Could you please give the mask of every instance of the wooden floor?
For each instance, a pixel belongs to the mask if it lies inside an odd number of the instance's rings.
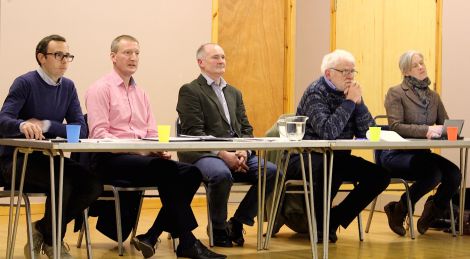
[[[409,236],[400,237],[392,233],[387,226],[385,214],[378,212],[374,214],[374,219],[370,233],[366,234],[363,242],[359,242],[357,225],[354,221],[347,230],[341,229],[338,235],[339,239],[336,244],[330,244],[330,258],[446,258],[470,258],[470,236],[459,236],[454,238],[449,234],[438,231],[430,231],[424,235],[417,234],[417,239],[411,240]],[[284,226],[278,235],[272,239],[269,251],[256,252],[256,227],[247,227],[246,232],[246,242],[244,248],[213,248],[217,252],[225,254],[232,259],[250,259],[254,258],[269,259],[311,258],[309,247],[308,235],[299,235]],[[143,258],[141,254],[129,245],[129,241],[125,243],[125,253],[123,257],[118,256],[116,243],[94,230],[95,218],[91,218],[90,223],[92,234],[93,254],[94,258]],[[199,226],[194,233],[204,244],[208,245],[208,239],[205,231],[207,220],[205,207],[193,207],[198,219]],[[65,240],[70,246],[72,255],[76,258],[86,258],[86,248],[76,248],[77,233],[72,233],[72,224],[69,224]],[[154,257],[164,259],[177,257],[172,250],[171,241],[166,239],[166,235],[162,235],[161,243]],[[23,247],[26,242],[26,229],[23,216],[19,230],[15,250],[15,258],[23,258]],[[138,233],[144,232],[151,225],[156,214],[156,210],[150,209],[143,209]],[[0,216],[0,258],[4,257],[6,248],[7,216]],[[321,258],[322,245],[318,245],[318,250]],[[232,215],[236,205],[229,206]],[[37,220],[42,215],[33,215],[33,220]],[[368,214],[366,210],[363,214],[364,220]],[[43,254],[41,258],[47,258]]]

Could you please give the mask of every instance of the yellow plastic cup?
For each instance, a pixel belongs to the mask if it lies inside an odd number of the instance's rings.
[[[157,126],[158,136],[159,142],[169,142],[170,137],[170,133],[171,127],[170,125],[159,125]]]
[[[381,129],[381,127],[369,127],[369,140],[372,141],[380,141]]]

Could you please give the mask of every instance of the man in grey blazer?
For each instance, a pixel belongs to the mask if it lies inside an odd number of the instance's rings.
[[[243,230],[243,224],[254,225],[254,218],[257,213],[257,193],[258,159],[254,152],[247,150],[226,151],[222,150],[214,152],[178,152],[179,161],[192,163],[200,169],[203,175],[203,181],[208,186],[210,211],[214,232],[214,246],[233,247],[232,241],[239,246],[244,245]],[[177,108],[181,123],[181,133],[189,135],[224,137],[253,137],[253,129],[248,120],[241,92],[227,83],[222,77],[225,71],[226,64],[224,51],[220,45],[208,43],[201,46],[197,51],[197,62],[201,71],[200,76],[190,83],[182,86],[179,92]],[[227,223],[227,203],[233,181],[249,182],[253,184],[237,209],[233,217]],[[269,195],[273,188],[276,166],[271,163],[267,163],[267,184],[266,191]]]

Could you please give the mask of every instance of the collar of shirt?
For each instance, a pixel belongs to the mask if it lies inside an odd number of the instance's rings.
[[[56,82],[49,77],[42,68],[43,67],[40,67],[36,70],[40,76],[48,85],[55,86],[59,86],[62,82],[62,77],[59,78],[58,82]]]
[[[324,76],[323,77],[324,79],[327,84],[331,89],[336,90],[337,90],[336,86],[329,80]]]
[[[125,85],[123,80],[118,73],[114,70],[113,69],[110,75],[110,80],[112,80],[115,85],[122,86],[124,87]],[[129,87],[136,87],[136,82],[132,76],[130,79]]]
[[[217,86],[221,88],[219,89],[224,89],[227,85],[226,81],[221,77],[220,85],[217,85],[214,80],[207,75],[203,73],[201,73],[202,75],[206,80],[208,85],[213,86]]]

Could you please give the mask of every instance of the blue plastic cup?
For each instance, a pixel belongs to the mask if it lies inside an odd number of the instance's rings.
[[[66,125],[66,129],[67,141],[69,143],[77,143],[79,142],[80,132],[80,125]]]

